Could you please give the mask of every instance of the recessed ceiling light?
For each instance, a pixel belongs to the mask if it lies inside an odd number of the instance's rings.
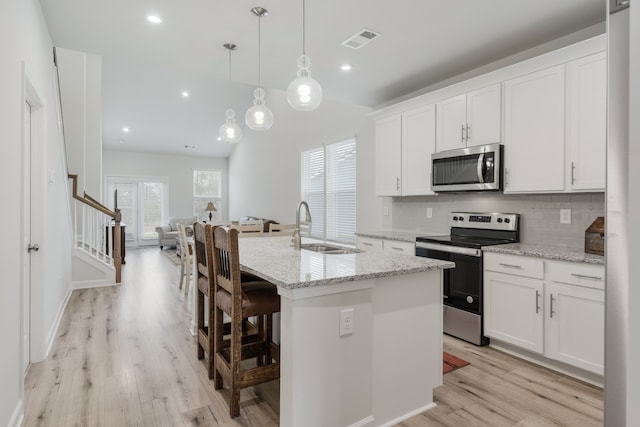
[[[191,145],[185,144],[184,147],[185,149],[189,149],[194,150],[197,148],[197,145]]]
[[[146,19],[147,19],[147,21],[151,23],[158,24],[162,23],[162,18],[158,17],[160,16],[152,15],[148,15]]]
[[[184,91],[181,93],[182,97],[187,98],[191,95],[190,94],[188,91]]]
[[[130,129],[127,127],[123,127],[123,132],[128,133]]]
[[[340,67],[340,69],[344,71],[348,71],[352,70],[352,65],[350,64],[342,64]]]

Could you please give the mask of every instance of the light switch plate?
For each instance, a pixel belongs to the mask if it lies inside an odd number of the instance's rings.
[[[344,309],[340,311],[340,330],[339,335],[341,336],[353,334],[354,308],[350,308],[348,309]]]
[[[560,223],[563,224],[571,224],[571,209],[560,209]]]

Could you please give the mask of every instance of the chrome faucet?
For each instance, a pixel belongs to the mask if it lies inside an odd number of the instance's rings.
[[[304,205],[306,209],[306,215],[304,223],[311,225],[311,217],[309,207],[306,201],[300,201],[297,207],[296,214],[296,227],[293,234],[292,239],[293,245],[295,250],[301,250],[300,221],[300,211],[302,206]]]

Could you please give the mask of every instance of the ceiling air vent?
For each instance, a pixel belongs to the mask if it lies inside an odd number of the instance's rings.
[[[381,35],[381,34],[367,29],[363,29],[343,42],[342,41],[341,45],[354,49],[358,49],[365,45],[369,43],[373,40]]]

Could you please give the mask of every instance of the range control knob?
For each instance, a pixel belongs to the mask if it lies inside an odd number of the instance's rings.
[[[462,217],[459,217],[459,221],[464,221],[464,217],[460,216]]]
[[[467,296],[466,299],[467,303],[472,304],[474,302],[474,298],[471,296]]]
[[[509,218],[505,218],[504,221],[504,222],[508,224],[509,222],[510,224],[510,219]]]
[[[498,223],[502,223],[503,221],[503,219],[502,218],[498,218],[497,221]]]
[[[457,216],[453,216],[453,221],[458,221],[458,217]]]

